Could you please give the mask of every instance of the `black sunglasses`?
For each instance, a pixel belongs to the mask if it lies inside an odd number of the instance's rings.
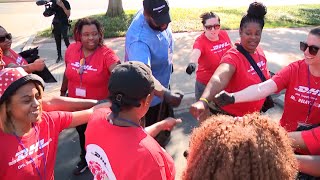
[[[305,52],[307,48],[309,48],[309,52],[310,54],[315,56],[318,52],[319,51],[319,47],[318,47],[314,45],[309,46],[308,44],[304,42],[300,42],[300,50],[304,52],[304,50]]]
[[[6,35],[2,36],[0,36],[0,43],[4,42],[5,40],[6,39],[11,40],[12,38],[12,37],[11,33],[7,33]]]
[[[220,28],[220,24],[216,24],[212,25],[204,25],[204,27],[208,30],[212,30],[213,27],[215,30],[216,30]]]

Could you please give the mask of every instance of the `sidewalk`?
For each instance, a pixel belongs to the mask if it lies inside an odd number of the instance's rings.
[[[195,75],[187,75],[184,70],[189,62],[188,57],[195,39],[201,32],[189,32],[187,33],[178,33],[174,34],[175,43],[174,62],[174,72],[172,76],[171,85],[172,89],[177,89],[181,90],[185,93],[185,97],[181,105],[175,109],[175,116],[183,119],[183,123],[175,128],[172,132],[172,137],[170,142],[167,147],[168,153],[174,158],[177,172],[177,178],[178,180],[186,163],[182,154],[188,146],[188,137],[193,127],[197,126],[197,122],[188,112],[190,106],[194,101],[194,89]],[[303,53],[299,51],[299,42],[305,40],[309,31],[312,28],[296,28],[292,29],[283,28],[279,29],[264,29],[260,45],[264,48],[268,61],[268,66],[271,71],[276,72],[286,65],[303,57]],[[58,152],[55,170],[55,178],[60,180],[69,179],[91,179],[92,177],[89,172],[81,176],[77,177],[72,175],[72,170],[75,166],[78,160],[79,150],[78,137],[75,129],[68,129],[60,135],[59,147]],[[39,52],[41,57],[47,57],[46,64],[58,81],[58,83],[46,84],[45,91],[47,95],[59,95],[59,92],[65,67],[64,62],[56,64],[56,49],[53,39],[37,39],[26,46],[24,49],[31,47],[39,46]],[[107,46],[113,49],[122,61],[124,58],[124,43],[125,37],[118,38],[104,39]],[[279,105],[267,112],[276,122],[280,119],[282,112],[283,95],[275,99]],[[239,39],[237,29],[228,31],[231,40],[234,42]]]

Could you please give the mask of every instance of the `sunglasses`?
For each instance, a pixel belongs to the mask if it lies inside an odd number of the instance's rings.
[[[11,40],[12,38],[12,37],[11,33],[7,33],[6,35],[2,36],[0,36],[0,43],[4,42],[5,40],[6,39]]]
[[[204,25],[204,27],[208,30],[212,30],[214,28],[216,30],[220,28],[220,24],[215,24],[213,25]]]
[[[309,46],[308,44],[304,42],[300,42],[300,50],[304,52],[305,52],[307,48],[309,48],[309,52],[310,54],[315,56],[318,52],[319,51],[319,47],[318,47],[314,45]]]

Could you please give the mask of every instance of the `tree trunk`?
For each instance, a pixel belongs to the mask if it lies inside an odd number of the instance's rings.
[[[115,17],[120,15],[124,13],[123,7],[122,4],[122,0],[109,0],[108,8],[107,11],[106,15],[110,17]]]

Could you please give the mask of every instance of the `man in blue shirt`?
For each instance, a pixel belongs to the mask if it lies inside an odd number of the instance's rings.
[[[143,9],[138,12],[132,22],[126,34],[125,47],[125,61],[140,61],[146,64],[150,67],[155,78],[166,88],[166,92],[164,96],[166,102],[166,94],[170,93],[170,96],[180,100],[178,106],[180,103],[183,96],[181,92],[171,92],[168,90],[172,71],[173,41],[171,29],[169,28],[169,24],[171,21],[168,4],[166,0],[143,0]],[[165,118],[173,115],[173,111],[171,105],[169,105],[160,98],[155,96],[152,101],[149,109],[145,117],[147,127]],[[169,132],[164,133],[169,137]],[[166,145],[158,141],[164,147]]]

